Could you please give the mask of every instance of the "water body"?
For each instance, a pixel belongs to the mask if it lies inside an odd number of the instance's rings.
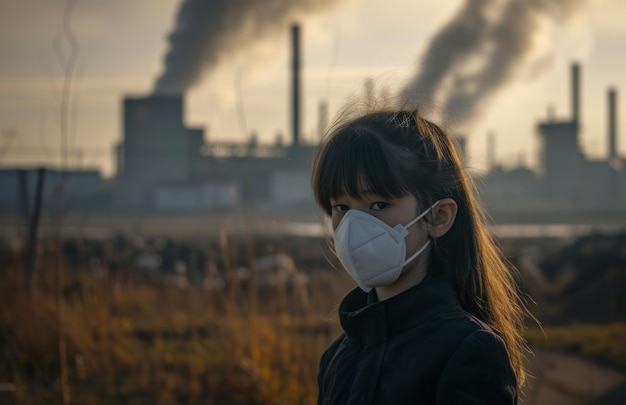
[[[498,224],[488,228],[495,238],[510,239],[532,239],[543,238],[570,239],[593,234],[615,234],[626,231],[626,224]],[[286,225],[286,233],[293,236],[318,237],[331,236],[332,232],[329,225],[317,223],[290,223]]]
[[[251,217],[242,215],[233,214],[229,215],[154,215],[116,216],[78,215],[64,217],[60,223],[53,217],[42,218],[38,234],[43,237],[57,235],[60,227],[60,234],[65,237],[104,239],[117,234],[135,235],[184,236],[214,236],[222,232],[230,234],[261,234],[319,238],[332,236],[332,230],[329,221],[310,222],[294,220],[287,218],[275,218],[270,215]],[[497,239],[556,239],[565,241],[593,234],[611,235],[626,231],[626,222],[619,220],[613,222],[595,223],[556,223],[512,224],[502,223],[488,228]],[[0,238],[19,238],[26,234],[26,222],[20,217],[0,217]]]

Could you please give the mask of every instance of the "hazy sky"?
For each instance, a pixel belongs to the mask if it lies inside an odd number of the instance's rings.
[[[496,135],[496,160],[511,165],[521,160],[534,165],[539,147],[535,124],[546,117],[547,105],[552,105],[558,117],[570,117],[570,64],[574,59],[582,63],[582,131],[580,143],[585,153],[595,159],[607,155],[607,88],[612,85],[619,91],[619,151],[626,156],[626,0],[558,0],[571,5],[582,4],[567,16],[542,17],[530,41],[531,49],[516,65],[510,80],[486,100],[471,122],[460,129],[469,136],[470,165],[480,170],[485,167],[486,134],[492,130]],[[372,78],[378,87],[394,95],[414,75],[433,37],[456,16],[466,0],[385,0],[337,0],[299,17],[302,27],[304,139],[312,141],[316,136],[318,101],[328,100],[331,115],[350,95],[362,90],[365,79]],[[77,0],[70,23],[79,45],[70,104],[69,150],[82,150],[82,158],[71,159],[70,166],[96,167],[111,175],[114,165],[113,147],[121,138],[121,101],[125,95],[148,96],[163,70],[163,58],[169,47],[167,36],[174,29],[180,0]],[[63,75],[71,50],[61,27],[66,0],[0,0],[0,165],[59,164],[61,158],[60,111]],[[216,68],[209,72],[186,94],[186,124],[205,127],[208,140],[246,141],[246,137],[237,119],[237,82],[241,91],[240,101],[246,116],[246,131],[256,131],[261,142],[273,142],[278,132],[289,142],[289,48],[288,23],[243,46],[233,45],[219,56]],[[445,121],[455,122],[454,111],[445,111]]]

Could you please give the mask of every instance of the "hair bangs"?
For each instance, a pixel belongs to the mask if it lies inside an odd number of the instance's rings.
[[[330,199],[336,199],[345,194],[353,198],[360,199],[366,194],[371,194],[386,198],[395,198],[410,194],[411,190],[409,181],[402,181],[404,176],[397,174],[403,172],[398,159],[393,159],[393,154],[388,145],[380,141],[377,136],[372,136],[366,128],[355,128],[345,129],[330,140],[326,148],[327,152],[321,164],[318,181],[319,202],[326,210],[330,209]]]

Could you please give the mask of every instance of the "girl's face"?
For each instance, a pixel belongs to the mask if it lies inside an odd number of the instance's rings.
[[[374,216],[390,226],[393,227],[399,224],[405,225],[415,218],[419,215],[417,201],[413,195],[407,195],[399,198],[389,199],[385,199],[368,192],[362,192],[358,200],[344,193],[336,199],[331,199],[332,213],[331,215],[333,230],[336,230],[341,220],[347,211],[353,209],[359,210]],[[410,232],[405,239],[406,247],[406,258],[410,257],[427,242],[428,235],[428,231],[423,225],[423,220],[411,226],[408,230]]]

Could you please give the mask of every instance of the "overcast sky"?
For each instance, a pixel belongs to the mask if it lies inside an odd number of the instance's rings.
[[[520,161],[535,165],[539,145],[534,125],[546,117],[548,104],[554,107],[557,117],[569,118],[570,64],[574,59],[582,63],[582,150],[594,160],[605,157],[607,149],[607,88],[612,85],[619,91],[619,151],[626,156],[626,19],[625,0],[561,0],[565,3],[589,3],[566,18],[544,19],[532,38],[532,49],[515,70],[515,74],[487,100],[471,121],[458,130],[468,134],[471,167],[484,169],[487,132],[496,133],[496,160],[510,165]],[[343,0],[337,0],[301,16],[303,64],[304,140],[314,141],[316,135],[318,102],[327,100],[332,115],[350,95],[362,90],[365,79],[372,78],[378,87],[394,94],[414,75],[433,37],[457,15],[465,0]],[[110,176],[114,166],[113,146],[121,139],[121,101],[126,95],[143,96],[150,94],[164,68],[163,58],[169,48],[167,37],[175,27],[180,0],[77,0],[70,22],[79,46],[71,96],[68,149],[82,151],[82,159],[69,161],[71,165],[98,168]],[[61,140],[59,125],[63,75],[71,50],[61,27],[65,0],[0,0],[0,164],[6,166],[42,164],[59,165]],[[237,86],[239,82],[247,132],[256,131],[261,142],[273,142],[278,132],[289,142],[289,47],[288,24],[248,43],[230,48],[219,59],[219,63],[186,93],[186,125],[206,127],[208,140],[246,141],[237,117]],[[454,122],[454,111],[444,113],[448,121]]]

